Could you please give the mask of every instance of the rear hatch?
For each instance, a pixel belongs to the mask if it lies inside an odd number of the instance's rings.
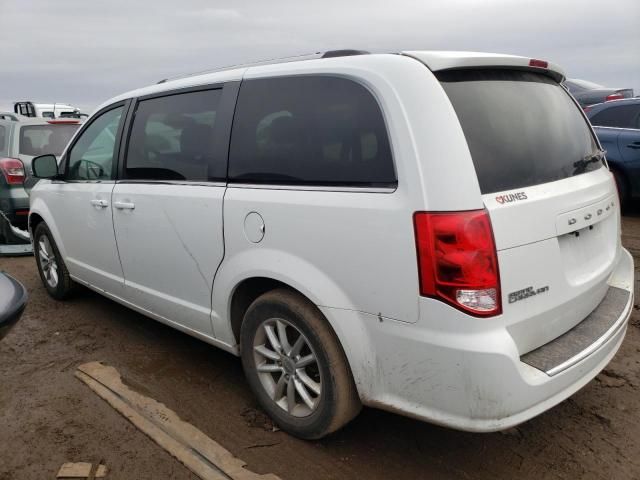
[[[452,103],[464,132],[476,171],[485,206],[490,215],[498,254],[502,294],[503,318],[522,355],[556,338],[583,320],[603,299],[608,289],[607,282],[619,254],[619,228],[618,201],[614,184],[596,140],[582,112],[558,81],[557,75],[549,75],[544,69],[484,66],[480,68],[450,68],[434,72]]]

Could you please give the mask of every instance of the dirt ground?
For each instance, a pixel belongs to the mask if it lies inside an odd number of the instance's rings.
[[[197,478],[74,377],[75,366],[97,359],[117,368],[131,387],[163,403],[248,463],[249,468],[259,473],[274,473],[286,479],[578,479],[640,479],[640,311],[636,304],[625,342],[608,368],[576,395],[546,413],[506,433],[469,434],[446,429],[368,408],[346,428],[322,441],[303,442],[273,429],[271,423],[259,410],[245,382],[239,359],[133,312],[84,289],[71,301],[59,304],[48,297],[39,280],[33,258],[0,258],[0,267],[27,284],[31,299],[21,323],[0,343],[0,480],[52,479],[63,462],[104,460],[110,471],[107,479],[190,479]],[[624,243],[640,266],[640,214],[624,217]]]

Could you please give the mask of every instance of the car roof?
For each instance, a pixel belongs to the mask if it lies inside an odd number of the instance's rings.
[[[110,105],[127,99],[160,93],[166,91],[199,86],[210,84],[242,80],[246,71],[252,67],[270,66],[276,68],[281,64],[283,69],[287,69],[292,62],[312,62],[329,62],[336,66],[345,66],[351,64],[354,55],[362,57],[359,61],[366,61],[366,57],[373,61],[378,60],[383,56],[402,56],[420,61],[433,71],[449,69],[478,67],[482,68],[495,67],[515,67],[521,69],[529,69],[545,73],[562,82],[565,76],[564,71],[556,64],[536,59],[547,67],[532,66],[533,59],[526,57],[502,54],[475,52],[449,51],[404,51],[394,54],[383,53],[371,54],[355,50],[340,50],[264,61],[248,64],[225,67],[211,71],[201,72],[190,74],[172,79],[164,79],[156,84],[130,91],[112,98],[100,105],[96,111]]]
[[[590,105],[586,111],[587,117],[591,118],[595,114],[611,107],[628,104],[640,104],[640,97],[635,97],[629,98],[615,100],[611,100],[606,102]]]

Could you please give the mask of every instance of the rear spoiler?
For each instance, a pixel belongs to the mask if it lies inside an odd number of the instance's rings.
[[[565,72],[557,65],[548,61],[518,56],[499,54],[472,52],[426,51],[404,51],[400,54],[414,58],[424,64],[433,72],[452,69],[483,68],[512,68],[533,71],[545,74],[551,77],[555,80],[560,83],[565,80]]]

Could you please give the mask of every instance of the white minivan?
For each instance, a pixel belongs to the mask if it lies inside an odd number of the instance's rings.
[[[618,195],[601,148],[580,107],[560,84],[564,77],[558,66],[540,60],[493,54],[415,51],[381,55],[343,50],[308,59],[241,67],[168,81],[124,94],[105,103],[79,130],[59,160],[45,155],[32,162],[35,175],[42,179],[32,191],[29,221],[42,283],[54,298],[65,299],[77,282],[139,312],[240,356],[250,385],[259,402],[281,428],[302,438],[319,438],[345,425],[365,404],[466,431],[496,431],[521,423],[561,402],[593,379],[610,361],[622,343],[633,304],[633,257],[621,246]]]

